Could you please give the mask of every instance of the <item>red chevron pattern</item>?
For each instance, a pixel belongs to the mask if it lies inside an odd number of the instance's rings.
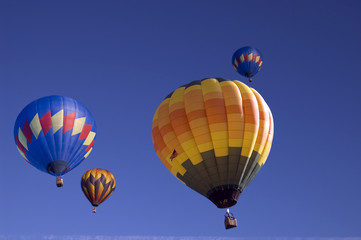
[[[41,127],[42,125],[43,134],[46,135],[48,131],[49,131],[52,126],[51,114],[50,110],[40,119]]]
[[[79,139],[85,139],[88,135],[90,132],[92,128],[92,125],[84,124],[82,131],[79,137]]]
[[[19,149],[21,151],[26,155],[25,149],[23,145],[22,145],[17,137],[16,138],[16,142],[17,146]]]
[[[16,136],[16,144],[21,152],[23,152],[26,156],[26,153],[25,148],[21,142],[21,141],[25,141],[25,140],[31,144],[32,144],[32,137],[34,134],[32,128],[31,128],[28,120],[26,120],[21,130],[24,136],[19,138],[24,138],[19,140],[18,136],[17,138]],[[53,127],[52,120],[51,112],[50,110],[42,116],[39,120],[38,123],[39,123],[44,135],[46,135],[51,128]],[[63,133],[66,133],[68,131],[73,129],[76,113],[74,112],[72,113],[67,115],[63,117]],[[78,139],[86,139],[89,135],[93,126],[94,125],[88,124],[84,124],[81,132]],[[90,139],[91,142],[83,145],[87,145],[89,146],[85,149],[88,153],[91,149],[94,143],[94,139],[92,140]],[[93,131],[94,137],[95,135]],[[40,133],[40,128],[39,131]]]
[[[64,133],[72,129],[74,125],[74,122],[76,113],[74,112],[72,113],[67,115],[63,117],[63,133]]]
[[[31,144],[32,138],[32,136],[33,134],[29,124],[27,120],[26,120],[23,127],[22,131],[28,142]]]

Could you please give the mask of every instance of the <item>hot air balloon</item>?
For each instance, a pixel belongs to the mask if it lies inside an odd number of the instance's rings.
[[[103,169],[96,168],[86,171],[82,177],[81,182],[81,187],[83,192],[89,201],[94,207],[93,209],[93,213],[96,213],[96,208],[110,196],[114,191],[116,186],[116,182],[115,178],[112,173],[108,171]]]
[[[236,204],[240,195],[256,175],[264,164],[269,154],[273,137],[273,120],[271,112],[267,104],[258,92],[237,80],[230,80],[219,78],[209,78],[192,82],[177,89],[168,95],[158,107],[154,115],[152,126],[152,139],[155,150],[159,158],[173,175],[189,187],[209,199],[219,208],[228,208]]]
[[[263,60],[262,55],[259,50],[249,46],[245,47],[243,47],[239,49],[233,54],[232,59],[232,63],[234,67],[235,70],[240,74],[248,78],[249,78],[249,82],[251,82],[254,75],[258,73],[263,63]]]
[[[34,101],[25,107],[18,116],[14,128],[14,134],[15,142],[20,153],[25,160],[30,164],[40,170],[56,177],[56,183],[58,187],[64,186],[62,176],[76,167],[89,155],[92,150],[96,134],[96,126],[93,117],[87,108],[77,101],[71,98],[63,96],[47,96]]]

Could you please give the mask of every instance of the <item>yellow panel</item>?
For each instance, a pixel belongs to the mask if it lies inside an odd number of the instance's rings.
[[[97,199],[99,200],[102,193],[104,189],[103,183],[101,182],[100,182],[98,190],[98,194]],[[110,189],[110,186],[109,187]]]
[[[112,190],[111,186],[110,185],[107,189],[107,190],[103,196],[102,200],[101,198],[100,201],[104,201],[107,197],[110,197],[108,195],[111,190]]]
[[[266,161],[268,156],[270,152],[271,147],[271,143],[269,141],[265,146],[263,152],[258,161],[259,165],[262,166],[263,166]]]
[[[243,143],[243,139],[229,139],[229,147],[241,147]]]
[[[179,102],[183,102],[184,100],[184,94],[185,88],[183,87],[181,87],[175,90],[170,98],[169,106],[170,105],[171,107],[171,105],[176,103]]]
[[[207,143],[203,143],[198,145],[198,148],[201,153],[214,149],[213,143],[211,142],[205,142]]]
[[[196,155],[200,155],[200,153],[196,145],[192,145],[191,147],[187,148],[187,152],[186,152],[189,157],[190,158],[191,158]],[[187,147],[187,146],[182,145],[182,146]]]
[[[209,130],[208,126],[202,125],[204,126],[196,127],[191,127],[191,130],[194,137],[196,138],[200,136],[206,135],[209,136]],[[210,140],[210,137],[209,138]]]
[[[95,174],[94,178],[95,176],[95,181],[99,179],[102,175],[102,171],[94,171],[94,176]]]
[[[258,133],[245,131],[244,134],[243,140],[244,138],[244,140],[248,140],[252,143],[249,143],[253,145],[255,143],[257,134]],[[250,145],[249,147],[251,147]]]
[[[213,145],[216,151],[218,147],[219,148],[227,148],[228,146],[228,139],[225,139],[227,140],[221,139],[217,140],[213,139]]]
[[[251,89],[245,84],[239,81],[232,81],[235,83],[239,90],[241,94],[242,98],[250,96],[253,96]],[[248,92],[248,96],[247,94]]]
[[[74,120],[74,124],[73,128],[72,135],[75,135],[81,133],[82,130],[85,122],[85,117],[81,118],[79,118]]]
[[[240,59],[243,64],[244,60],[244,55],[242,54],[240,58]]]
[[[218,157],[228,156],[229,152],[228,151],[228,146],[224,148],[218,147],[219,148],[215,147],[215,156]],[[215,146],[217,145],[215,144],[214,144]]]
[[[211,134],[213,142],[218,141],[223,141],[227,139],[228,137],[228,132],[226,131],[214,131],[216,132],[211,132]],[[227,145],[227,143],[224,144]]]
[[[180,181],[184,184],[185,184],[182,180],[177,177],[178,169],[173,169],[169,171]]]
[[[206,79],[201,82],[201,84],[203,96],[205,96],[209,93],[216,92],[221,92],[221,88],[218,81],[216,79],[212,78],[208,79]]]
[[[19,126],[18,134],[18,138],[21,144],[28,150],[27,141],[27,140],[22,131],[20,127]]]
[[[91,183],[89,181],[89,185],[88,185],[90,188],[90,193],[89,194],[90,198],[94,200],[95,198],[95,186]]]
[[[192,157],[191,155],[190,160],[194,166],[195,165],[198,164],[203,161],[203,157],[202,159],[201,155],[195,155],[193,156]]]
[[[188,158],[187,154],[184,152],[180,154],[176,157],[176,158],[179,163],[179,164],[183,164]]]
[[[63,110],[60,111],[52,116],[51,118],[52,122],[53,133],[56,133],[62,126],[63,128]]]
[[[183,166],[181,166],[176,170],[183,176],[185,174],[186,170]]]
[[[83,144],[83,145],[87,145],[92,144],[90,143],[94,140],[96,133],[91,131],[90,131],[86,139]]]
[[[243,146],[241,147],[246,147],[252,149],[253,149],[253,147],[255,143],[255,138],[244,137],[243,140]]]
[[[190,86],[185,89],[185,95],[192,91],[196,90],[200,90],[201,89],[201,85],[200,84],[197,84]]]
[[[195,142],[193,138],[188,139],[190,140],[185,141],[181,141],[181,145],[185,152],[189,151],[187,150],[194,147],[196,147],[196,146]],[[187,154],[189,157],[188,153]]]
[[[247,147],[242,147],[241,155],[245,157],[248,157],[248,159],[251,155],[252,151],[253,150]]]
[[[173,168],[171,172],[177,177],[177,175],[178,173],[182,175],[183,176],[186,172],[187,171],[183,166],[179,165],[179,166]]]
[[[196,148],[197,150],[197,146],[190,132],[188,132],[179,136],[178,137],[178,138],[180,141],[182,147],[186,153],[189,159],[193,154],[194,154],[195,150]],[[199,158],[192,158],[194,159],[190,159],[191,160],[193,164],[197,164],[200,160]],[[184,138],[184,140],[181,139]]]
[[[263,151],[265,145],[260,144],[256,142],[253,149],[254,151],[258,152],[258,153]]]
[[[30,127],[36,139],[37,139],[40,132],[42,128],[40,122],[38,114],[36,114],[32,120],[30,124]]]

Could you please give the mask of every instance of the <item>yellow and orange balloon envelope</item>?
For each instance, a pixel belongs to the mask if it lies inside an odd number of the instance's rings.
[[[264,164],[269,154],[273,137],[274,127],[272,114],[267,104],[257,91],[238,81],[219,78],[210,78],[192,82],[177,89],[166,97],[156,110],[153,120],[152,129],[152,138],[154,147],[158,156],[171,173],[188,186],[209,199],[219,208],[227,208],[236,204],[241,193],[252,180]]]
[[[112,173],[108,171],[103,169],[96,168],[86,171],[82,177],[81,182],[81,187],[83,192],[91,204],[95,207],[99,206],[103,202],[112,194],[116,186],[116,182],[115,178]],[[95,208],[93,211],[95,212]]]

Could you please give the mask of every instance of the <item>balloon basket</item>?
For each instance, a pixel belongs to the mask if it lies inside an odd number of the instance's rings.
[[[95,213],[96,213],[96,208],[93,208],[92,212]]]
[[[229,229],[232,228],[237,227],[237,221],[234,217],[230,216],[226,216],[228,217],[225,217],[224,223],[225,225],[225,229]]]
[[[56,182],[57,187],[63,187],[63,179],[62,178],[58,178],[57,177]]]

